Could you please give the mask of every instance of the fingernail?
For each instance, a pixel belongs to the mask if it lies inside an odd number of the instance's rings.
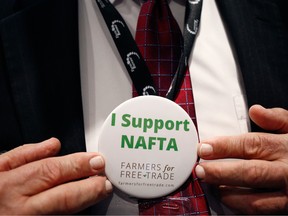
[[[198,178],[203,179],[205,178],[205,172],[203,167],[199,165],[197,165],[195,169],[195,172]]]
[[[90,166],[94,169],[99,169],[104,167],[104,161],[102,157],[100,156],[95,156],[97,157],[92,157],[94,158],[90,159]]]
[[[106,180],[105,183],[105,187],[107,192],[110,193],[112,192],[113,188],[113,187],[110,181],[108,180]]]
[[[200,156],[210,156],[213,152],[213,147],[209,144],[205,144],[203,143],[200,148]]]

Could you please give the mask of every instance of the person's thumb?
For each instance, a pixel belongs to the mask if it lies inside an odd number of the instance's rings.
[[[257,125],[266,130],[273,131],[281,133],[288,133],[288,111],[284,109],[280,108],[265,108],[260,105],[253,105],[249,110],[249,115],[253,122],[255,122]]]

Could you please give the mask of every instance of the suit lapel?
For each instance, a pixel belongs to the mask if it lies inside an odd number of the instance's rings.
[[[288,102],[287,98],[288,90],[288,78],[287,74],[288,70],[288,40],[286,27],[280,11],[281,6],[278,2],[269,0],[216,0],[219,9],[225,24],[232,43],[235,49],[235,56],[238,60],[242,74],[246,91],[248,104],[249,107],[254,104],[260,104],[267,107],[279,107],[288,108]],[[253,130],[259,130],[255,125],[251,125]]]
[[[85,143],[82,110],[78,50],[78,35],[77,4],[77,0],[44,0],[27,7],[8,17],[1,21],[1,36],[4,46],[4,57],[7,65],[6,70],[11,90],[13,102],[15,105],[16,114],[20,127],[22,139],[24,143],[31,142],[37,142],[52,136],[59,138],[62,143],[62,154],[65,154],[78,151],[85,151]]]

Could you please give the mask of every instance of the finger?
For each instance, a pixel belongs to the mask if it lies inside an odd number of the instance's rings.
[[[105,177],[97,176],[82,180],[61,185],[52,189],[46,191],[30,198],[27,202],[27,208],[34,209],[36,214],[57,214],[64,213],[66,214],[71,213],[75,213],[88,207],[98,202],[102,199],[106,197],[110,194],[112,190],[112,185]]]
[[[254,105],[249,109],[249,113],[250,117],[257,125],[266,130],[275,131],[279,132],[280,133],[288,133],[288,111],[284,109],[280,108],[273,108],[267,109],[259,105]]]
[[[19,189],[21,194],[28,196],[36,194],[48,189],[69,181],[77,180],[78,179],[87,177],[98,174],[103,171],[104,167],[104,161],[102,157],[96,153],[75,153],[67,156],[50,158],[45,159],[31,163],[10,171],[9,175],[14,177],[13,184]]]
[[[258,160],[236,160],[232,161],[230,160],[226,161],[209,162],[203,162],[198,165],[195,170],[198,178],[202,179],[206,182],[210,184],[235,186],[257,188],[280,188],[285,187],[286,183],[285,176],[284,174],[287,173],[287,168],[280,163],[282,162],[274,162]]]
[[[242,188],[224,187],[220,187],[221,201],[227,206],[238,211],[239,213],[253,215],[259,214],[261,215],[283,214],[287,213],[288,209],[287,208],[288,204],[287,197],[285,193],[281,191],[267,191],[263,190],[259,191],[246,189]]]
[[[59,152],[61,144],[60,144],[59,140],[55,138],[52,138],[47,140],[40,143],[34,144],[26,144],[22,146],[16,148],[1,155],[0,158],[0,172],[3,171],[7,171],[18,167],[28,163],[34,161],[53,156],[55,155]]]
[[[288,135],[284,134],[277,134],[255,133],[242,134],[244,135],[234,136],[218,137],[203,141],[203,143],[198,144],[198,155],[202,158],[208,160],[213,159],[232,158],[251,159],[255,159],[276,160],[283,157],[283,155],[287,155],[288,151]]]

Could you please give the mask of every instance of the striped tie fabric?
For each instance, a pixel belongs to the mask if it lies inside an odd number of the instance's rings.
[[[135,38],[136,42],[153,78],[154,83],[159,95],[165,97],[177,68],[183,46],[183,37],[180,29],[170,10],[167,0],[148,0],[142,5],[139,17]],[[193,170],[190,177],[184,185],[180,189],[166,197],[150,200],[139,200],[139,215],[209,215],[208,206],[204,194]],[[175,101],[178,104],[188,113],[197,127],[196,123],[194,103],[189,71],[187,68],[183,83]],[[135,89],[133,89],[133,96],[137,96]]]

